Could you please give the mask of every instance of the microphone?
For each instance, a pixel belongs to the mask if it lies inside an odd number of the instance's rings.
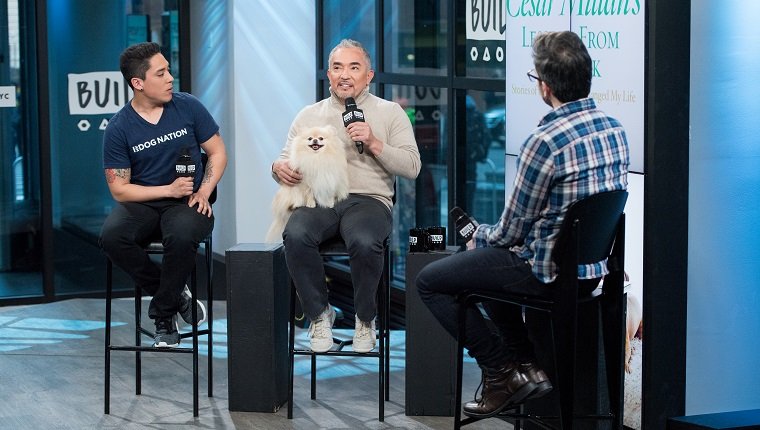
[[[450,211],[450,216],[455,222],[455,228],[458,236],[466,243],[470,241],[479,224],[461,208],[455,205]]]
[[[196,167],[191,157],[186,149],[178,156],[175,165],[175,173],[176,177],[189,177],[194,178],[195,174]]]
[[[364,114],[362,110],[358,108],[355,101],[353,97],[349,97],[345,99],[345,103],[346,111],[342,115],[343,122],[345,127],[355,122],[365,122]],[[362,154],[364,150],[363,146],[363,142],[359,141],[354,142],[359,153]]]

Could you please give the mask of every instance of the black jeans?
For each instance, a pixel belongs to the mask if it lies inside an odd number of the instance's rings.
[[[300,207],[293,212],[284,230],[283,237],[286,262],[301,301],[305,315],[313,320],[328,306],[328,294],[322,257],[319,253],[319,245],[339,234],[345,242],[349,255],[351,277],[354,290],[354,304],[357,316],[363,321],[372,321],[376,313],[376,296],[378,284],[383,271],[383,243],[390,233],[392,225],[392,218],[389,209],[377,199],[367,196],[351,194],[348,198],[336,204],[334,208],[314,208]]]
[[[153,296],[149,308],[149,316],[154,319],[172,316],[178,312],[182,290],[195,264],[196,252],[200,242],[210,234],[213,228],[214,218],[197,213],[197,207],[189,207],[183,199],[163,199],[149,202],[131,202],[117,203],[103,225],[100,241],[101,247],[112,262],[126,272],[144,291]],[[144,250],[144,246],[156,237],[161,237],[164,247],[164,253],[160,266],[154,262]]]
[[[547,298],[553,297],[553,287],[538,280],[533,274],[530,264],[506,248],[477,248],[449,256],[427,265],[417,276],[416,285],[421,298],[444,328],[456,339],[459,302],[457,296],[464,291],[507,292]],[[496,333],[490,329],[482,312],[474,304],[466,311],[466,342],[464,346],[479,365],[495,369],[511,361],[522,363],[536,361],[535,353],[524,321],[521,307],[510,304],[494,302],[484,302],[483,307],[495,327]],[[579,294],[587,294],[597,286],[600,279],[579,281]]]
[[[506,248],[477,248],[455,254],[429,264],[417,275],[416,284],[420,297],[445,329],[456,338],[457,332],[458,304],[457,295],[464,291],[505,291],[541,296],[550,295],[551,289],[535,278],[527,261],[520,258]],[[492,332],[478,307],[473,306],[466,312],[466,350],[482,367],[497,368],[510,361],[524,362],[535,361],[534,351],[522,316],[522,309],[518,306],[487,302],[482,305],[499,332]]]

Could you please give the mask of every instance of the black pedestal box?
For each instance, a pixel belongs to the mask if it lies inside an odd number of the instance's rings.
[[[288,374],[288,349],[289,277],[281,244],[239,244],[226,251],[227,291],[228,368],[229,411],[276,412],[287,400]]]
[[[415,283],[416,276],[426,265],[454,253],[457,248],[450,248],[445,251],[434,253],[408,253],[406,263],[406,337],[405,414],[411,416],[453,416],[456,380],[456,340],[444,330],[419,297]]]

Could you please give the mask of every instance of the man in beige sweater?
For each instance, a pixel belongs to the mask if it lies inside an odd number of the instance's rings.
[[[403,109],[396,103],[379,98],[369,93],[368,88],[374,75],[369,55],[360,43],[346,38],[331,50],[327,74],[330,84],[330,97],[302,109],[292,123],[286,144],[279,158],[272,164],[272,175],[278,183],[293,186],[302,180],[301,174],[291,168],[287,155],[293,138],[305,129],[316,126],[333,125],[339,132],[339,138],[352,147],[362,141],[363,154],[356,150],[347,152],[350,195],[332,208],[298,208],[292,214],[283,233],[286,261],[306,315],[311,321],[309,332],[311,349],[316,352],[328,351],[333,345],[331,330],[336,314],[329,304],[323,264],[318,250],[321,243],[340,235],[349,250],[356,320],[353,348],[355,352],[370,352],[376,345],[375,321],[376,309],[376,291],[383,267],[383,243],[392,231],[392,210],[395,176],[415,179],[420,170],[421,162],[411,123]],[[347,98],[354,98],[359,109],[363,110],[366,122],[354,122],[344,128],[342,116]]]

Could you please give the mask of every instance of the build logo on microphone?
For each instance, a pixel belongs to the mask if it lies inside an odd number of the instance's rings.
[[[357,121],[362,122],[366,121],[365,120],[363,112],[356,110],[346,112],[343,116],[343,120],[344,124],[349,124]]]

